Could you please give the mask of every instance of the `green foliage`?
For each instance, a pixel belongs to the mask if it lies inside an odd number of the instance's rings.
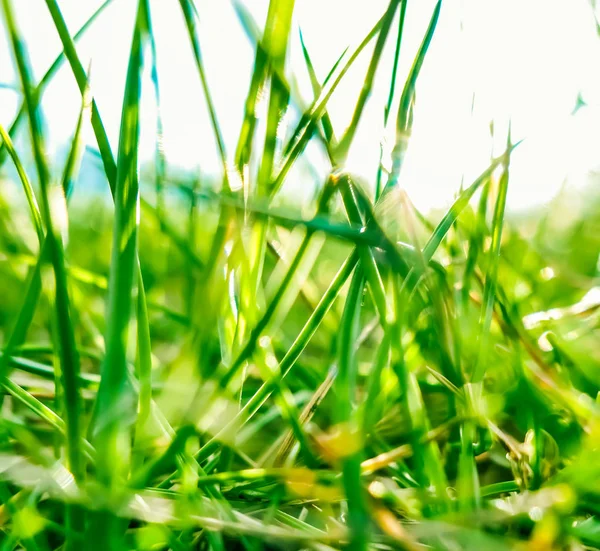
[[[405,83],[397,83],[400,56],[409,55],[401,36],[411,21],[406,0],[391,0],[375,27],[342,55],[321,83],[306,43],[300,37],[305,67],[290,67],[288,47],[294,36],[293,0],[271,0],[263,33],[241,3],[233,3],[243,28],[255,43],[255,59],[237,146],[227,152],[203,59],[194,1],[172,3],[182,14],[223,168],[218,180],[185,181],[175,175],[160,147],[162,123],[158,118],[157,158],[152,170],[139,170],[140,98],[148,90],[161,100],[150,2],[138,0],[124,96],[118,154],[114,159],[98,105],[89,97],[88,74],[78,56],[76,41],[110,2],[103,3],[79,32],[71,36],[56,0],[45,1],[64,51],[38,83],[34,82],[11,0],[1,2],[23,100],[13,124],[0,128],[0,162],[16,168],[15,194],[0,194],[0,384],[3,410],[0,419],[0,539],[2,549],[365,549],[569,549],[600,548],[598,445],[600,441],[599,376],[600,289],[598,279],[600,197],[590,188],[583,203],[566,210],[564,195],[543,211],[514,219],[505,212],[513,143],[459,194],[447,212],[423,216],[402,192],[402,162],[410,139],[415,97],[443,4],[436,2]],[[390,174],[379,163],[372,195],[344,167],[376,78],[390,84],[383,119],[398,131]],[[60,182],[53,182],[41,122],[40,97],[65,59],[81,93],[81,110]],[[312,139],[325,147],[332,169],[319,189],[310,215],[301,216],[280,189]],[[79,186],[83,131],[90,124],[114,204],[104,204],[90,194],[76,206],[68,203],[73,189]],[[328,102],[357,58],[370,55],[365,78],[346,129],[338,135],[328,113]],[[287,140],[279,130],[287,111],[300,105],[291,70],[307,71],[314,96]],[[382,51],[395,44],[393,67],[384,67]],[[23,122],[29,124],[29,141],[15,139]],[[151,84],[142,77],[145,63],[151,67]],[[260,118],[265,119],[265,136],[257,132]],[[34,166],[24,161],[31,146]]]

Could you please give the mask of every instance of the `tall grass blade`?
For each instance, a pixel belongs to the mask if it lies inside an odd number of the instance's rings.
[[[120,132],[115,195],[115,213],[111,267],[109,281],[107,315],[106,350],[95,407],[95,415],[92,430],[98,453],[97,467],[99,480],[113,493],[126,478],[129,466],[130,444],[130,433],[135,414],[133,391],[128,378],[127,357],[132,306],[132,297],[137,269],[137,241],[139,198],[138,154],[141,78],[144,60],[144,47],[147,41],[149,24],[149,7],[146,1],[140,0],[138,7],[129,61]]]
[[[388,97],[384,110],[384,127],[386,129],[394,98],[400,53],[404,29],[404,25],[408,0],[403,0],[401,3],[397,38],[389,90]],[[382,144],[381,148],[377,174],[375,192],[375,202],[379,199],[381,192],[383,169],[382,165],[384,150]]]
[[[416,83],[424,62],[436,28],[442,4],[442,0],[438,0],[431,17],[428,27],[412,65],[410,72],[404,86],[400,101],[396,126],[396,143],[392,155],[392,170],[387,183],[384,189],[384,193],[397,185],[401,168],[407,148],[410,136],[412,124],[411,114],[415,96]]]
[[[377,68],[400,0],[391,0],[387,9],[382,19],[382,22],[371,59],[360,94],[355,106],[351,121],[340,141],[335,153],[337,162],[342,164],[347,155],[357,129],[364,108],[367,100],[371,93]]]
[[[64,61],[65,57],[65,52],[63,51],[56,57],[37,85],[35,93],[40,99],[47,86],[56,74]],[[105,0],[92,14],[73,36],[73,41],[76,42],[83,37],[97,19],[114,0]],[[24,101],[19,108],[17,114],[8,131],[9,136],[14,139],[20,124],[26,111],[26,109]],[[4,142],[0,146],[0,166],[3,164],[6,151]]]
[[[81,403],[79,378],[80,368],[79,359],[71,316],[71,309],[61,232],[67,229],[55,224],[54,218],[57,214],[66,217],[66,206],[63,195],[57,195],[57,188],[52,186],[44,149],[43,134],[37,98],[34,93],[30,64],[17,28],[12,6],[10,0],[5,0],[2,4],[14,55],[26,103],[34,157],[41,190],[41,209],[47,231],[49,254],[54,274],[54,293],[60,362],[60,378],[64,399],[64,407],[66,418],[66,442],[68,465],[77,483],[82,484],[85,478],[85,459],[82,446]],[[79,509],[69,508],[68,528],[75,532],[81,532],[83,528],[83,518]],[[68,548],[74,548],[74,541],[68,540]],[[63,208],[63,214],[56,211]]]

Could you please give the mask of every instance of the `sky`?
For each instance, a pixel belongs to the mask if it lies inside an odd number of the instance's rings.
[[[590,172],[600,168],[600,41],[589,0],[444,0],[439,23],[417,86],[413,133],[400,184],[419,209],[448,206],[463,182],[467,186],[505,146],[509,121],[514,141],[524,139],[512,157],[508,207],[514,211],[546,203],[564,186],[581,187],[590,182]],[[177,0],[150,0],[156,38],[165,150],[169,165],[207,174],[218,173],[220,165],[200,84]],[[199,15],[200,39],[210,84],[230,159],[234,153],[254,57],[253,46],[240,25],[230,0],[195,0]],[[293,78],[297,81],[301,106],[308,107],[313,97],[300,50],[299,29],[312,56],[318,76],[323,79],[344,49],[361,41],[387,7],[387,0],[297,0],[289,55]],[[78,44],[79,55],[86,67],[91,62],[91,86],[115,152],[117,148],[123,86],[136,4],[135,0],[115,0]],[[345,168],[361,177],[367,185],[374,185],[381,142],[388,158],[395,136],[393,116],[385,129],[382,113],[389,87],[395,38],[390,39],[381,61],[373,89]],[[80,104],[79,93],[69,67],[65,64],[49,87],[42,100],[50,152],[61,152],[72,136]],[[43,0],[19,0],[14,2],[36,75],[39,79],[60,51],[60,43]],[[350,120],[372,50],[367,49],[344,79],[327,106],[338,137]],[[410,0],[408,5],[398,84],[400,89],[433,11],[435,0]],[[0,124],[9,126],[20,100],[17,92],[9,87],[17,83],[5,31],[0,34],[0,85]],[[155,147],[155,102],[150,80],[146,74],[142,99],[142,159],[151,160]],[[100,3],[94,0],[58,0],[70,30],[75,32]],[[264,23],[269,0],[241,0],[260,26]],[[314,144],[307,152],[317,174],[325,175],[328,169],[323,152]],[[290,174],[289,188],[306,186],[306,173],[298,170]],[[94,148],[93,134],[89,131],[86,140]],[[585,104],[576,110],[579,97]],[[495,138],[489,135],[492,122]]]

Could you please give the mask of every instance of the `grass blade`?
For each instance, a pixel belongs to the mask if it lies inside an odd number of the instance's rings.
[[[387,102],[384,109],[384,128],[387,127],[388,120],[394,97],[395,88],[397,77],[397,72],[402,41],[406,14],[406,9],[408,4],[408,0],[402,0],[400,8],[400,13],[398,31],[392,72],[390,80],[390,87]],[[379,199],[381,192],[382,166],[383,150],[383,145],[381,148],[376,181],[375,194],[375,202]]]
[[[61,231],[67,229],[56,226],[53,217],[57,214],[56,209],[64,209],[64,213],[58,213],[66,219],[66,203],[63,197],[56,194],[56,188],[51,188],[49,170],[46,162],[38,101],[34,93],[29,62],[17,28],[10,0],[4,0],[2,4],[14,55],[26,103],[35,162],[41,189],[42,203],[42,214],[47,230],[48,249],[54,273],[57,338],[59,343],[60,367],[60,380],[64,397],[64,406],[66,418],[66,442],[68,465],[78,485],[85,481],[86,468],[82,445],[81,404],[79,379],[80,367],[71,315],[71,310]],[[67,524],[69,531],[82,532],[84,519],[79,508],[69,508]],[[67,543],[69,549],[74,548],[74,543],[70,537]]]
[[[436,28],[441,8],[442,1],[438,0],[431,17],[428,27],[413,63],[403,90],[398,111],[396,129],[397,134],[395,147],[392,156],[392,171],[388,181],[384,189],[384,195],[387,189],[391,189],[397,185],[401,168],[407,148],[411,130],[412,122],[411,118],[412,106],[414,102],[416,83]]]
[[[401,0],[391,0],[387,9],[382,19],[381,25],[376,43],[360,94],[355,106],[351,121],[340,141],[335,153],[338,164],[342,164],[347,157],[351,142],[352,142],[361,116],[367,100],[371,93],[375,75],[397,8]]]
[[[41,97],[46,87],[51,81],[64,61],[66,52],[62,51],[55,59],[41,79],[36,88],[35,93],[38,97]],[[86,34],[96,20],[102,13],[114,0],[105,0],[93,13],[73,36],[73,41],[76,42]],[[26,106],[24,101],[19,108],[16,116],[8,131],[9,136],[14,139],[16,133],[26,111]],[[6,151],[4,143],[0,145],[0,166],[4,161]]]
[[[492,221],[492,242],[490,248],[488,270],[485,283],[483,306],[481,321],[481,339],[478,358],[472,378],[473,383],[481,381],[484,373],[486,361],[486,354],[489,348],[488,343],[494,305],[498,273],[498,268],[500,251],[508,186],[510,153],[514,147],[511,142],[509,129],[507,150],[502,159],[503,171],[499,183],[498,193]]]
[[[10,137],[2,125],[0,125],[0,138],[2,138],[2,145],[7,151],[12,160],[22,185],[28,204],[34,226],[40,246],[44,239],[44,231],[42,222],[42,218],[40,213],[35,194],[19,156],[15,149]]]
[[[356,397],[356,389],[357,369],[355,343],[358,336],[359,316],[364,286],[364,278],[360,265],[353,277],[345,304],[338,344],[339,356],[338,360],[339,370],[335,383],[337,402],[337,413],[342,437],[347,440],[342,461],[343,483],[348,505],[348,525],[350,529],[350,539],[348,549],[358,551],[367,550],[369,535],[369,526],[367,505],[361,479],[362,446],[353,408]]]
[[[145,1],[141,0],[138,7],[129,61],[120,133],[115,196],[115,213],[111,267],[109,281],[107,315],[106,351],[95,408],[95,416],[92,430],[98,453],[98,479],[113,493],[127,476],[129,452],[129,435],[134,416],[134,401],[127,371],[127,354],[133,290],[137,265],[137,214],[139,205],[138,154],[139,126],[139,106],[141,91],[141,77],[144,59],[144,47],[148,34],[149,7]]]

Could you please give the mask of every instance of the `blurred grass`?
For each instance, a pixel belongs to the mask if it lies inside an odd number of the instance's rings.
[[[234,4],[243,29],[257,47],[243,119],[237,146],[227,151],[204,65],[195,4],[188,0],[173,4],[184,20],[222,166],[222,175],[190,182],[177,177],[161,152],[162,124],[158,113],[156,163],[139,171],[139,122],[142,93],[161,98],[150,2],[139,0],[123,103],[118,155],[115,160],[75,42],[110,2],[105,2],[76,35],[71,35],[56,0],[45,1],[82,96],[80,115],[64,167],[47,158],[40,105],[42,93],[64,59],[61,54],[39,83],[32,81],[26,46],[10,0],[1,3],[24,100],[13,122],[0,129],[2,163],[15,165],[15,183],[6,170],[0,200],[0,386],[3,390],[0,423],[0,544],[3,549],[420,549],[600,549],[600,473],[596,459],[599,444],[600,196],[591,186],[579,202],[564,193],[542,211],[511,218],[505,210],[512,142],[472,184],[462,188],[448,212],[420,214],[402,190],[402,161],[410,141],[415,93],[443,4],[437,1],[405,82],[398,83],[398,57],[411,55],[401,42],[408,0],[392,0],[373,29],[344,52],[321,83],[301,36],[304,66],[291,67],[287,48],[294,35],[293,0],[271,0],[263,32],[241,3]],[[397,132],[389,174],[382,159],[370,190],[343,168],[376,78],[390,84],[382,119]],[[315,194],[311,212],[300,212],[280,189],[312,140],[324,146],[332,169]],[[115,206],[84,190],[77,205],[67,204],[73,189],[79,187],[83,134],[90,125]],[[371,55],[348,127],[336,130],[327,112],[327,102],[357,58]],[[315,97],[303,101],[295,85],[294,72],[307,71]],[[289,110],[300,110],[298,125],[284,136],[282,122]],[[382,66],[382,50],[395,45],[393,67]],[[29,122],[29,139],[15,140],[24,121]],[[143,77],[144,64],[150,65],[151,83]]]

